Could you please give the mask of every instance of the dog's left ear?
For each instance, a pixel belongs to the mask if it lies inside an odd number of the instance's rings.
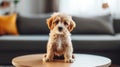
[[[52,25],[53,17],[49,18],[46,20],[46,22],[47,24],[49,29],[51,30],[52,29]]]
[[[70,22],[70,26],[69,24],[68,30],[71,32],[76,26],[75,22],[71,19]]]

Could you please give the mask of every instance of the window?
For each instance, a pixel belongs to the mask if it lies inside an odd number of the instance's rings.
[[[120,0],[60,0],[59,10],[60,12],[64,12],[68,13],[72,15],[80,16],[91,15],[100,15],[106,13],[111,13],[114,18],[120,18]],[[110,8],[104,9],[102,8],[102,4],[105,2],[108,3],[109,7]]]

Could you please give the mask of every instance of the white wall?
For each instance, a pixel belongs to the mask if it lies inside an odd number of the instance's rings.
[[[103,9],[102,6],[103,1],[101,0],[60,0],[60,4],[59,9],[60,12],[64,12],[72,15],[79,16],[88,16],[86,17],[91,16],[100,15],[105,14],[110,12],[110,10],[108,9]]]
[[[88,16],[98,15],[102,15],[107,13],[111,13],[113,17],[113,18],[118,19],[120,19],[120,0],[60,0],[59,10],[60,12],[64,12],[72,15],[79,16],[86,16],[90,15]],[[104,2],[108,2],[109,8],[107,9],[103,9],[102,7],[102,3]]]
[[[19,4],[18,5],[17,10],[20,14],[24,15],[35,14],[39,14],[44,12],[45,10],[45,0],[20,0]]]

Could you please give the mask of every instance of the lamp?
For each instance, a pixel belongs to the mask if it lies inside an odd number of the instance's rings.
[[[104,9],[110,8],[109,7],[108,3],[103,3],[102,6],[103,10]]]
[[[102,6],[103,9],[105,9],[109,8],[108,1],[106,0],[101,0],[103,1]]]
[[[107,0],[103,0],[102,7],[104,9],[110,8],[109,7]]]

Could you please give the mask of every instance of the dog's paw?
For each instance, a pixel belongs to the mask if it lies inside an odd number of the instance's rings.
[[[74,61],[74,59],[65,59],[65,62],[68,63],[73,63]]]
[[[43,60],[43,62],[49,62],[54,60],[52,59],[50,59],[45,57],[41,60]]]
[[[50,62],[51,60],[47,58],[43,58],[43,62]]]

